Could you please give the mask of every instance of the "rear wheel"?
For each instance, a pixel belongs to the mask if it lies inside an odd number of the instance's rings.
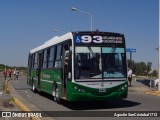
[[[61,100],[58,94],[58,88],[56,83],[55,82],[53,86],[53,90],[52,94],[54,98],[54,101],[58,103],[59,105],[61,102]]]
[[[35,83],[33,81],[32,88],[32,90],[35,94],[36,92]]]

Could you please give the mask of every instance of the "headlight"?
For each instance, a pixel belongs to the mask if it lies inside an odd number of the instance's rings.
[[[74,89],[77,90],[79,88],[76,86],[74,86]]]
[[[119,90],[120,91],[125,89],[126,87],[127,89],[127,84],[126,84],[122,86],[121,86]]]
[[[85,92],[85,90],[83,89],[81,89],[81,92]]]
[[[85,90],[77,87],[78,86],[74,86],[74,89],[80,92],[85,92]]]
[[[125,87],[120,88],[123,90],[124,88]]]

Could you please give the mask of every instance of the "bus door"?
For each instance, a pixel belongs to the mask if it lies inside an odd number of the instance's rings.
[[[62,68],[62,74],[63,72],[62,77],[62,96],[64,96],[65,98],[66,94],[66,86],[69,73],[69,66],[70,62],[68,61],[70,61],[69,56],[69,43],[67,43],[63,45],[62,58],[63,56],[62,65],[63,65]]]
[[[40,90],[40,81],[41,75],[42,61],[42,53],[38,53],[38,62],[37,60],[38,64],[37,63],[38,67],[37,65],[37,70],[38,84],[37,86]]]

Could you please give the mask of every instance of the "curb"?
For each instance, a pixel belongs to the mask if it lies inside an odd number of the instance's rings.
[[[25,112],[38,111],[36,112],[41,111],[41,110],[34,105],[30,103],[25,99],[17,93],[13,86],[12,87],[11,82],[7,82],[9,83],[4,87],[8,87],[4,89],[8,89],[8,90],[13,98],[13,100],[18,107],[23,111]],[[31,117],[31,120],[55,120],[53,118],[49,117],[42,117],[44,118],[36,117]],[[29,107],[26,107],[27,106]]]
[[[146,94],[149,95],[160,96],[160,91],[147,91]]]
[[[31,110],[27,107],[26,106],[27,103],[28,105],[31,104],[27,102],[29,101],[27,101],[18,94],[17,93],[13,87],[9,81],[8,84],[4,87],[8,87],[4,89],[8,89],[13,98],[13,100],[18,107],[23,111],[26,112],[24,111],[30,112]],[[42,120],[39,118],[31,117],[32,120]],[[41,111],[39,109],[35,109],[32,111]],[[21,101],[25,102],[25,106],[22,102]]]
[[[17,106],[21,108],[23,112],[24,111],[30,111],[25,105],[20,102],[17,98],[13,97],[13,99]]]
[[[4,85],[4,92],[8,94],[9,93],[8,82],[11,80],[9,79],[7,80],[5,80]]]

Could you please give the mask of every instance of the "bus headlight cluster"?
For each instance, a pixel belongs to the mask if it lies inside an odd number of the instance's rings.
[[[126,84],[122,86],[121,87],[119,90],[120,91],[125,89],[126,87],[127,89],[127,84]]]
[[[74,89],[80,92],[85,92],[85,90],[77,87],[78,86],[74,86]]]

